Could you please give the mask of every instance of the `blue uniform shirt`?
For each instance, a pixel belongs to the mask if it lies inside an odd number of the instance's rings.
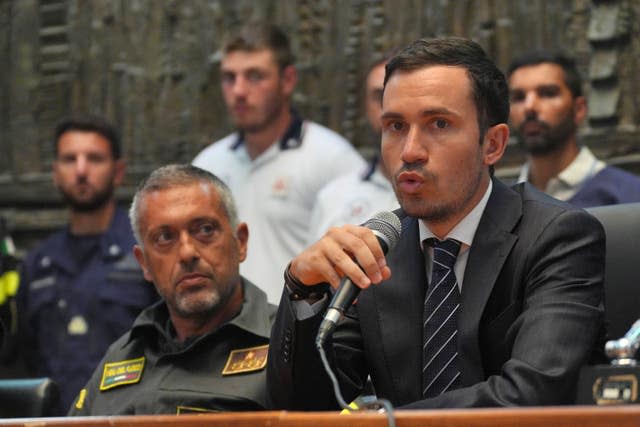
[[[21,285],[18,296],[18,308],[21,318],[21,339],[23,343],[23,355],[32,374],[36,376],[47,376],[56,381],[60,388],[61,396],[58,414],[65,414],[76,395],[89,378],[110,344],[127,331],[141,310],[159,299],[153,285],[145,281],[141,270],[132,253],[132,248],[135,243],[126,212],[121,209],[117,209],[109,229],[103,234],[88,239],[72,236],[67,228],[52,235],[26,257],[23,268]],[[81,243],[86,248],[78,250]]]

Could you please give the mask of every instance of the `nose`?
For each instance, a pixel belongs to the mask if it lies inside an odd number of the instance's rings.
[[[196,263],[199,258],[199,254],[196,246],[192,238],[187,231],[181,233],[179,243],[179,258],[181,263],[188,268],[192,266]]]
[[[425,163],[428,157],[428,153],[425,145],[425,141],[422,140],[420,131],[417,126],[412,126],[406,134],[404,144],[402,148],[401,159],[404,163],[410,164],[415,163]]]
[[[232,92],[235,96],[240,97],[245,96],[247,92],[248,88],[247,82],[243,75],[237,75],[233,82],[232,87]]]
[[[537,111],[538,103],[539,100],[537,95],[534,91],[530,91],[526,93],[524,101],[524,107],[526,112],[533,112]]]
[[[76,174],[79,176],[86,176],[88,169],[88,161],[86,156],[84,155],[80,155],[76,157],[75,166]]]

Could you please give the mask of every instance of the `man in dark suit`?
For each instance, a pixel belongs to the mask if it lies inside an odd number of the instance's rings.
[[[272,406],[279,408],[317,410],[338,408],[337,402],[313,342],[330,298],[323,290],[338,287],[342,276],[349,276],[363,290],[325,346],[345,399],[350,400],[362,391],[369,374],[378,395],[399,407],[418,408],[567,404],[573,401],[579,368],[599,355],[603,336],[603,295],[604,231],[591,215],[548,197],[526,183],[509,188],[491,176],[493,165],[502,157],[508,138],[508,91],[505,78],[477,44],[466,39],[448,38],[414,41],[387,64],[382,105],[382,155],[402,209],[402,232],[396,248],[386,258],[374,234],[367,228],[348,225],[328,231],[323,238],[293,259],[285,273],[286,286],[272,332],[270,352],[267,377]],[[444,278],[435,275],[443,271],[443,254],[454,259]],[[442,301],[432,301],[445,285],[450,287]],[[445,249],[442,242],[455,243],[456,249]]]

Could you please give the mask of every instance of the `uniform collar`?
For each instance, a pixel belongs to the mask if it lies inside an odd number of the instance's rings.
[[[99,236],[99,250],[103,259],[119,259],[126,253],[132,250],[132,248],[123,247],[129,243],[122,235],[122,230],[126,231],[130,229],[127,213],[123,209],[116,207],[108,229]],[[56,248],[50,253],[40,259],[40,268],[47,268],[53,264],[62,268],[70,272],[75,273],[78,269],[73,260],[67,254],[66,248],[71,244],[71,236],[70,227],[68,224],[63,231],[60,242],[60,247]]]
[[[292,119],[288,129],[278,143],[281,150],[292,149],[298,148],[302,145],[303,127],[303,121],[299,114],[295,110],[291,110]],[[230,146],[231,150],[236,150],[244,144],[244,132],[238,132],[235,142]]]
[[[244,289],[244,301],[240,311],[231,321],[208,333],[191,341],[187,348],[208,336],[215,334],[222,329],[232,325],[258,336],[268,339],[270,335],[271,325],[276,309],[274,305],[268,304],[266,294],[247,279],[242,278],[242,285]],[[154,330],[167,341],[173,340],[173,337],[169,336],[166,325],[169,319],[169,313],[165,301],[161,300],[143,311],[134,322],[129,339],[123,347],[136,336],[147,334],[150,328]]]

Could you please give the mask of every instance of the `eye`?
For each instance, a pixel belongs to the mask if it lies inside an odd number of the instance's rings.
[[[449,127],[449,123],[447,120],[443,119],[436,119],[434,123],[437,128],[440,129],[444,129],[448,127]]]
[[[208,223],[204,223],[199,226],[197,231],[199,235],[209,236],[210,235],[215,231],[215,227],[212,224]]]
[[[256,70],[252,70],[248,72],[246,77],[249,82],[256,83],[260,82],[265,79],[265,75],[263,72]]]
[[[155,244],[159,246],[163,246],[167,245],[173,241],[174,239],[174,234],[169,230],[163,229],[158,231],[152,235],[152,240]]]
[[[512,91],[510,94],[510,101],[513,103],[520,102],[524,100],[525,96],[524,92],[522,91]]]
[[[221,77],[221,81],[223,85],[231,85],[234,83],[235,79],[235,74],[233,73],[227,72],[223,72]]]
[[[91,153],[87,155],[87,160],[92,163],[102,163],[107,161],[107,156],[104,155],[100,153]]]
[[[542,97],[551,98],[559,95],[560,91],[559,87],[555,86],[543,86],[545,87],[540,87],[538,91],[539,96]]]
[[[387,130],[391,132],[400,132],[404,129],[405,125],[402,121],[396,120],[391,120],[387,122],[386,122],[384,126],[386,130]]]
[[[74,155],[63,155],[59,157],[58,157],[57,161],[62,164],[66,165],[73,164],[76,160],[76,156]]]

